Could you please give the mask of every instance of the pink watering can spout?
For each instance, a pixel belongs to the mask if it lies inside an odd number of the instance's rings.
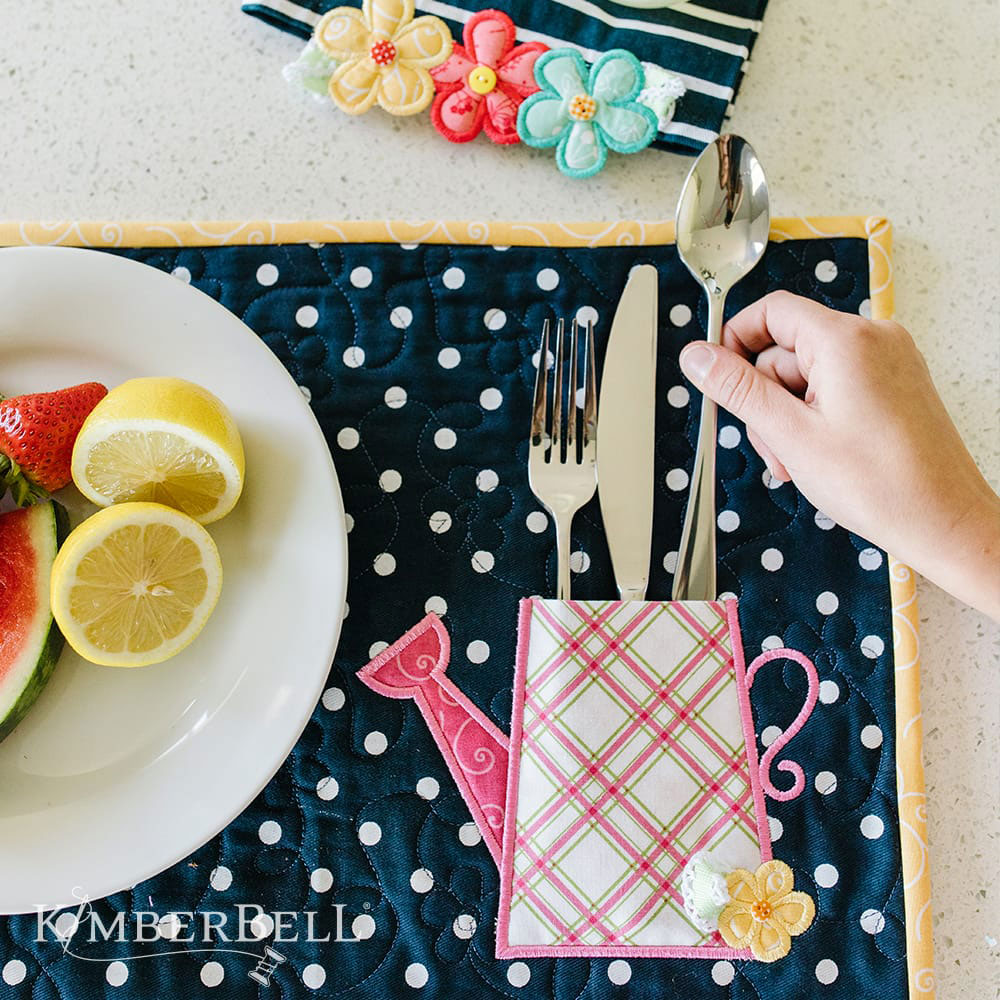
[[[414,699],[423,685],[427,684],[435,670],[446,671],[450,656],[450,638],[443,624],[436,615],[430,614],[358,672],[358,676],[368,687],[388,697],[399,699]]]
[[[471,702],[446,676],[450,655],[450,638],[441,620],[432,612],[401,638],[358,672],[359,679],[377,693],[400,700],[412,700],[416,703],[456,782],[496,863],[500,865],[509,752],[509,738]]]

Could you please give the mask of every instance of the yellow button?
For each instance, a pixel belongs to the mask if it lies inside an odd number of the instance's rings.
[[[496,72],[490,67],[483,65],[478,65],[470,73],[468,77],[468,85],[475,93],[483,95],[490,93],[495,89],[497,82]]]

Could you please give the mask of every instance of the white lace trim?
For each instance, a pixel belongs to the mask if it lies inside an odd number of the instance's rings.
[[[692,856],[683,870],[681,877],[681,885],[684,909],[696,927],[707,933],[718,929],[718,913],[731,899],[724,874],[718,870],[710,855],[706,852],[701,851]]]
[[[642,64],[645,75],[645,86],[638,96],[637,101],[653,110],[657,116],[659,130],[664,131],[673,119],[677,101],[686,93],[686,86],[680,77],[658,65],[646,62]]]
[[[283,68],[282,75],[286,81],[306,96],[317,103],[325,105],[329,99],[327,88],[329,80],[337,66],[336,61],[327,56],[314,39],[310,39],[296,60]]]

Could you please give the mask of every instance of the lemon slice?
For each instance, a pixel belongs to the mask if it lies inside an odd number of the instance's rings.
[[[130,380],[111,390],[87,418],[75,442],[72,459],[72,477],[81,494],[99,506],[132,501],[158,502],[182,511],[204,524],[220,519],[234,507],[242,491],[245,465],[243,447],[236,424],[224,404],[204,388],[177,378],[153,377]]]
[[[189,516],[160,504],[136,502],[114,505],[86,520],[70,534],[57,555],[52,571],[51,600],[53,614],[63,635],[76,652],[91,662],[112,666],[140,666],[164,661],[186,647],[205,626],[221,591],[222,570],[217,548],[206,530]]]

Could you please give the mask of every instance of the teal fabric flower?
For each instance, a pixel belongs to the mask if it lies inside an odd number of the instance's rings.
[[[644,86],[644,72],[638,59],[628,51],[619,49],[607,51],[587,72],[587,65],[576,50],[565,48],[544,53],[535,64],[535,78],[541,90],[524,101],[518,113],[518,133],[524,143],[539,148],[557,147],[556,158],[559,169],[571,177],[584,178],[596,174],[605,166],[609,149],[619,153],[634,153],[650,144],[658,131],[655,113],[635,100]]]

